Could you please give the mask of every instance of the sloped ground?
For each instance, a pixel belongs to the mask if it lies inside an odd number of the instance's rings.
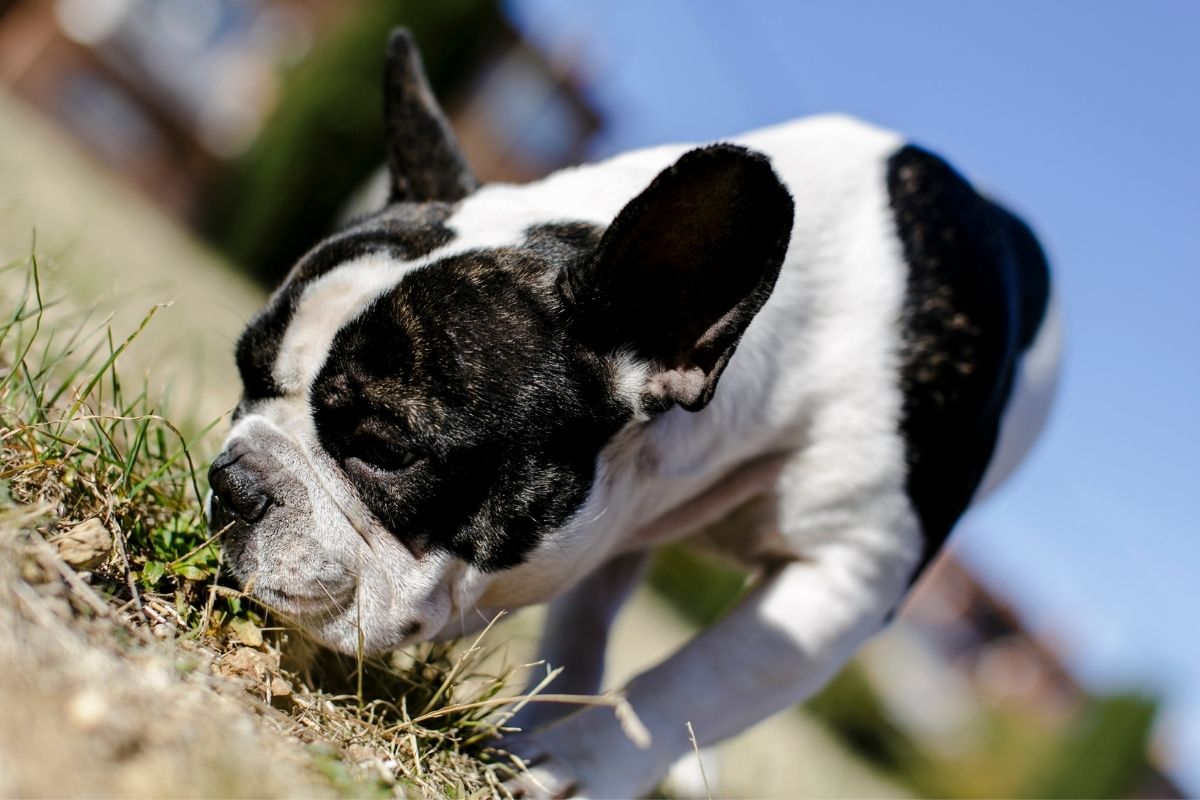
[[[137,636],[110,617],[106,602],[91,594],[94,605],[85,600],[86,584],[74,591],[63,579],[62,567],[69,570],[50,546],[18,533],[32,519],[9,512],[0,523],[0,796],[191,797],[331,797],[335,792],[326,774],[330,757],[308,747],[291,732],[295,723],[263,703],[252,703],[244,685],[210,672],[212,654],[201,648],[187,648]]]

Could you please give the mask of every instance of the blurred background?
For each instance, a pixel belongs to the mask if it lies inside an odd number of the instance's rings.
[[[721,794],[746,796],[1177,797],[1200,791],[1200,537],[1196,521],[1200,320],[1193,297],[1200,286],[1200,102],[1200,5],[1193,2],[848,3],[555,0],[395,0],[0,0],[0,262],[36,250],[75,293],[104,311],[141,317],[147,302],[177,300],[148,365],[185,365],[191,381],[175,391],[189,414],[223,414],[237,399],[230,343],[267,291],[324,231],[382,163],[381,58],[387,31],[398,23],[413,29],[437,92],[481,180],[522,182],[575,162],[666,141],[707,140],[813,112],[845,111],[897,130],[944,155],[1034,224],[1050,253],[1068,325],[1068,359],[1054,419],[1030,461],[994,500],[968,517],[891,629],[870,645],[818,698],[727,745],[715,766]],[[619,628],[614,673],[618,677],[724,611],[742,588],[744,576],[678,548],[665,554]]]

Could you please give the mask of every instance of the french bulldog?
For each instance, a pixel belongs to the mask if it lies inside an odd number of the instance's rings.
[[[634,743],[608,708],[530,704],[508,748],[533,765],[509,786],[526,795],[633,797],[645,792],[690,748],[689,721],[701,746],[722,740],[815,693],[890,616],[968,506],[989,493],[1020,462],[1046,418],[1056,381],[1060,339],[1045,257],[1026,224],[977,191],[944,160],[892,133],[843,116],[810,117],[710,144],[657,146],[559,172],[527,185],[478,185],[429,89],[412,38],[399,30],[387,45],[385,108],[390,194],[382,208],[350,223],[305,254],[241,336],[235,353],[244,388],[224,450],[211,467],[211,518],[232,571],[256,597],[290,615],[322,643],[341,651],[383,651],[430,638],[463,636],[504,609],[551,602],[542,654],[562,672],[554,691],[597,693],[610,623],[652,549],[685,538],[734,558],[758,576],[733,611],[623,689],[650,738]]]

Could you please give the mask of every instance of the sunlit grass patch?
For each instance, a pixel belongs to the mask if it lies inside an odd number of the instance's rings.
[[[135,612],[148,622],[156,613],[143,602],[143,594],[160,602],[166,596],[179,611],[189,612],[189,599],[220,570],[217,543],[209,540],[192,450],[216,421],[190,438],[159,413],[147,391],[147,379],[128,387],[116,365],[120,356],[149,325],[159,307],[152,308],[136,329],[120,339],[105,325],[47,295],[36,253],[26,261],[6,264],[0,277],[8,286],[19,285],[14,297],[3,297],[9,311],[0,325],[0,496],[25,505],[44,504],[50,516],[44,532],[51,539],[88,520],[98,520],[113,536],[113,553],[94,568],[97,588],[115,600],[131,601]],[[188,612],[180,618],[187,624],[196,622]]]

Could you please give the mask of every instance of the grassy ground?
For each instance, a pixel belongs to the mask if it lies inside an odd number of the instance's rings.
[[[2,267],[0,282],[14,293],[0,306],[9,310],[0,327],[0,540],[9,574],[0,579],[10,598],[5,673],[13,682],[3,704],[11,732],[45,729],[46,736],[11,740],[6,760],[23,767],[7,777],[18,794],[78,793],[77,776],[28,766],[59,755],[52,715],[42,717],[40,705],[59,710],[69,733],[99,727],[105,735],[82,736],[74,762],[132,761],[133,767],[87,775],[91,789],[124,792],[288,794],[317,787],[433,796],[499,792],[507,761],[484,745],[497,735],[505,716],[495,713],[513,702],[509,669],[478,672],[483,647],[427,646],[380,661],[339,658],[308,648],[287,621],[222,583],[218,535],[208,532],[193,449],[208,433],[207,426],[190,436],[157,412],[147,383],[127,385],[116,362],[153,323],[157,306],[124,338],[76,313],[70,299],[49,296],[35,253]],[[230,743],[196,691],[222,692],[233,681],[247,690],[226,694],[268,724],[244,726],[248,736],[276,734],[298,746],[250,781],[258,762],[242,747],[224,757]],[[194,785],[179,773],[190,762],[175,743],[186,731],[197,769]],[[164,698],[140,692],[144,672],[155,676]],[[79,675],[74,650],[97,663]],[[159,752],[174,754],[181,764],[157,764]],[[131,740],[112,752],[114,738]]]
[[[218,543],[209,539],[198,501],[203,489],[196,477],[212,454],[237,391],[229,338],[260,303],[262,294],[128,193],[113,185],[27,112],[0,97],[0,570],[0,795],[486,796],[496,794],[497,760],[479,761],[480,744],[501,720],[493,714],[523,681],[510,673],[531,651],[538,614],[523,614],[475,648],[426,648],[373,664],[308,655],[284,622],[221,583]],[[896,788],[877,780],[818,727],[798,714],[785,714],[723,748],[717,791],[722,796],[895,796]],[[643,590],[621,621],[610,663],[614,685],[685,639],[693,629],[656,597]]]

